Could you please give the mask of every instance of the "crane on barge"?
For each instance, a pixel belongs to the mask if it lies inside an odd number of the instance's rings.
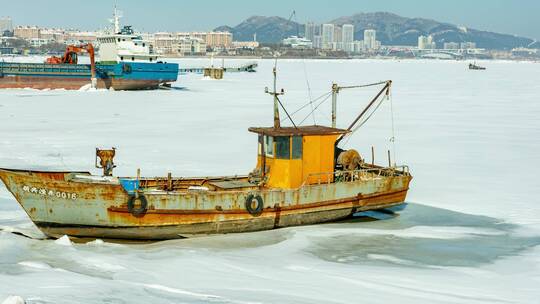
[[[96,72],[95,57],[95,53],[93,45],[90,43],[77,46],[73,45],[68,45],[63,56],[61,57],[53,56],[46,59],[46,64],[78,64],[78,59],[77,54],[82,53],[88,53],[90,58],[91,68],[91,82],[92,88],[96,88],[97,84]]]

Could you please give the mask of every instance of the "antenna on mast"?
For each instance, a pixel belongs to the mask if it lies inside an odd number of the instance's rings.
[[[283,87],[280,92],[277,92],[277,60],[278,56],[276,52],[275,57],[275,64],[273,70],[273,90],[274,91],[270,92],[267,86],[265,89],[265,93],[267,93],[274,96],[274,128],[276,129],[280,128],[279,106],[279,101],[278,97],[279,95],[283,95],[285,94]]]
[[[120,31],[120,24],[119,20],[122,16],[122,12],[118,10],[116,5],[114,5],[113,16],[113,18],[108,20],[113,24],[114,28],[112,29],[114,30],[113,34],[118,34]]]

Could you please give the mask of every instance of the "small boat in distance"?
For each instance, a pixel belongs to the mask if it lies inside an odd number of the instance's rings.
[[[478,65],[477,66],[476,62],[474,63],[469,63],[469,69],[472,70],[486,70],[486,68]]]
[[[257,135],[258,150],[255,169],[246,176],[190,177],[173,177],[170,173],[165,177],[142,178],[139,169],[135,177],[113,177],[115,150],[96,150],[96,167],[103,169],[103,175],[93,175],[88,172],[66,171],[61,172],[7,169],[0,169],[0,178],[38,228],[49,237],[57,238],[63,236],[116,239],[158,240],[189,237],[197,235],[259,231],[291,226],[315,224],[345,219],[356,213],[372,210],[402,210],[412,177],[407,166],[391,165],[389,152],[388,166],[374,164],[373,155],[370,164],[354,149],[345,150],[339,147],[340,142],[365,122],[388,95],[392,82],[388,81],[375,84],[384,86],[347,129],[336,128],[336,104],[338,92],[354,86],[343,87],[333,84],[332,93],[332,126],[311,125],[297,127],[277,97],[285,92],[276,90],[274,69],[274,91],[265,90],[274,98],[274,125],[270,127],[253,127],[248,130]],[[280,121],[280,105],[294,126],[282,127]]]

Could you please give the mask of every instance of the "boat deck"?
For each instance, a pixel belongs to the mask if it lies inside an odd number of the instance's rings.
[[[249,181],[247,174],[242,176],[201,177],[170,177],[139,178],[139,189],[143,191],[191,192],[196,191],[244,191],[255,190],[263,188],[257,184]],[[361,168],[357,170],[347,171],[340,171],[312,174],[309,179],[310,183],[306,180],[300,188],[312,184],[350,182],[360,180],[365,180],[385,176],[398,176],[409,175],[408,166],[394,167],[384,167],[368,164],[363,164]]]

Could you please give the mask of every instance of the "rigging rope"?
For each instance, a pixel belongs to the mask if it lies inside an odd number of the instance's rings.
[[[368,116],[364,119],[353,129],[351,131],[348,135],[346,140],[344,144],[344,146],[347,145],[350,139],[355,132],[360,128],[371,118],[381,105],[384,100],[386,96],[383,96],[378,103]]]
[[[311,90],[307,72],[306,64],[304,55],[303,57],[302,55],[304,74],[308,91],[309,105],[310,103],[311,108],[311,112],[313,120],[314,125],[316,125],[316,121],[314,112],[315,110],[313,107],[313,103]]]
[[[387,84],[389,82],[387,81],[383,81],[375,83],[374,83],[362,85],[346,86],[341,86],[338,88],[343,89],[348,89],[361,88],[375,86],[383,84]]]
[[[395,133],[394,120],[393,103],[392,92],[393,91],[389,90],[389,95],[388,93],[387,98],[390,102],[391,125],[392,131],[392,138],[391,136],[390,141],[392,144],[392,151],[394,163],[394,165],[397,163],[396,158],[396,152],[395,137]]]
[[[308,77],[307,69],[304,54],[301,55],[302,60],[304,76],[305,77],[308,94],[309,105],[311,106],[311,112],[313,120],[314,125],[316,125],[316,121],[314,112],[312,94],[310,84]],[[293,11],[287,22],[287,29],[294,17],[294,21],[296,24],[296,37],[300,37],[299,23],[297,17],[295,10],[293,10]]]
[[[291,117],[292,116],[299,112],[312,103],[315,102],[324,97],[326,97],[332,94],[332,92],[327,92],[314,99],[303,105],[299,108],[293,112],[291,113]],[[316,109],[312,109],[313,112]],[[280,120],[283,121],[283,120],[284,119]]]
[[[303,62],[303,66],[304,74],[306,81],[308,92],[308,97],[309,101],[306,105],[295,111],[290,115],[287,112],[284,106],[278,98],[279,103],[283,109],[286,113],[289,119],[293,124],[296,127],[295,123],[292,119],[291,115],[293,115],[308,105],[311,105],[313,120],[314,124],[316,124],[313,105],[314,100],[312,99],[312,95],[309,80],[307,76],[307,71],[305,62],[305,58],[306,57],[302,56]],[[296,14],[295,10],[293,10],[287,21],[286,25],[287,29],[290,25],[291,21],[294,17],[296,25],[297,36],[299,36],[299,25]],[[277,67],[277,61],[279,56],[280,56],[279,52],[274,53],[275,57],[275,60],[274,69],[278,68]],[[280,119],[280,122],[283,122],[283,119]]]
[[[368,121],[380,107],[385,99],[389,101],[390,105],[391,131],[392,135],[389,140],[392,145],[392,157],[394,161],[394,167],[397,162],[396,157],[395,131],[393,103],[392,93],[390,89],[387,94],[382,97],[376,106],[367,117],[360,122],[359,125],[354,128],[349,135],[344,144],[345,147],[352,136],[350,136],[354,133]]]
[[[329,94],[325,94],[327,95],[326,98],[321,101],[313,110],[313,111],[306,116],[300,123],[301,124],[320,106],[325,102],[328,100],[331,95],[331,91]]]
[[[280,106],[282,107],[286,114],[289,119],[295,128],[297,128],[297,127],[293,120],[283,105],[280,99],[276,96],[275,97],[278,101]]]

